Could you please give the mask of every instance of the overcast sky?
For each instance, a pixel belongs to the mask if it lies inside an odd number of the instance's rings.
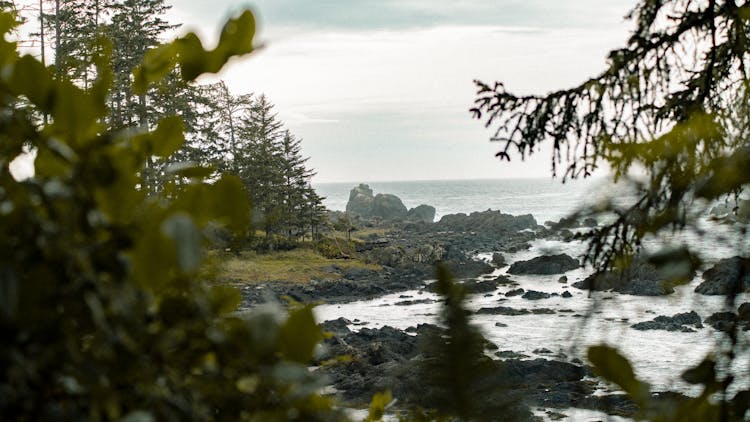
[[[546,150],[528,162],[501,163],[493,156],[499,145],[488,142],[491,132],[468,114],[476,92],[472,80],[503,81],[512,92],[541,93],[574,85],[604,68],[607,51],[624,44],[630,25],[623,18],[633,5],[634,0],[460,0],[259,0],[251,3],[234,0],[166,0],[173,7],[168,18],[184,24],[183,30],[194,30],[211,40],[226,17],[244,7],[252,7],[259,21],[259,39],[265,48],[232,64],[220,75],[235,93],[265,93],[276,106],[279,117],[303,142],[304,153],[310,157],[310,165],[318,171],[315,182],[532,177],[549,176],[550,158]]]

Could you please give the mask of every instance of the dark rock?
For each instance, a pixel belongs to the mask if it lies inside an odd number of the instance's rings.
[[[658,316],[652,320],[635,324],[631,326],[633,328],[637,330],[655,330],[678,331],[691,332],[695,331],[687,326],[692,326],[695,328],[703,328],[700,316],[695,311],[684,313],[680,313],[676,314],[671,317],[665,316]]]
[[[518,283],[512,280],[506,276],[504,275],[500,275],[494,279],[498,284],[503,285],[517,285]]]
[[[454,261],[450,260],[444,262],[446,266],[450,269],[454,276],[458,278],[474,278],[491,272],[495,269],[490,265],[483,261],[473,260]]]
[[[533,314],[554,314],[555,312],[554,310],[547,308],[535,308],[531,310],[532,315]]]
[[[511,351],[512,350],[507,350],[503,351],[500,351],[495,353],[495,357],[496,356],[502,359],[519,359],[528,358],[529,356],[527,355]]]
[[[505,296],[510,297],[524,294],[525,290],[523,288],[519,288],[517,289],[511,290],[505,293]]]
[[[738,316],[739,320],[744,321],[750,321],[750,302],[745,302],[738,307]]]
[[[496,266],[496,267],[501,268],[508,265],[507,264],[504,255],[498,252],[494,252],[492,256],[491,263]]]
[[[351,190],[349,200],[346,206],[346,212],[352,215],[365,218],[373,218],[392,219],[397,218],[402,219],[407,216],[407,209],[402,202],[397,196],[389,194],[378,194],[374,196],[371,188],[365,184],[361,184]]]
[[[746,292],[750,287],[750,260],[735,256],[718,262],[714,266],[703,273],[703,282],[695,288],[695,292],[707,295],[725,295]]]
[[[405,219],[412,221],[419,221],[427,223],[433,223],[436,213],[436,209],[429,205],[423,204],[409,210],[406,215]]]
[[[546,348],[540,348],[533,350],[532,353],[537,354],[543,355],[546,354],[552,354],[554,353],[550,350]]]
[[[656,267],[642,260],[638,260],[623,272],[608,272],[593,274],[585,279],[572,284],[574,287],[585,290],[605,291],[610,290],[625,294],[644,296],[655,296],[671,294],[674,290],[671,284],[663,281],[658,273]]]
[[[504,327],[508,327],[508,325],[504,323],[500,322],[496,322],[495,325],[495,327],[504,328]]]
[[[705,319],[705,323],[711,326],[715,329],[721,331],[728,332],[732,330],[734,325],[737,320],[737,314],[730,312],[727,311],[723,312],[718,312],[713,314]]]
[[[418,299],[414,300],[406,300],[394,303],[395,306],[407,306],[419,304],[428,304],[435,303],[435,300],[431,299]]]
[[[462,284],[467,292],[476,294],[477,293],[484,293],[496,291],[500,284],[497,280],[485,280],[481,281],[473,280],[467,280]]]
[[[564,291],[561,296],[564,298],[571,298],[573,297],[571,293],[568,291]]]
[[[504,315],[511,316],[526,315],[532,313],[527,309],[518,309],[502,306],[491,308],[481,308],[475,313],[481,315]]]
[[[560,283],[567,283],[568,281],[568,280],[567,276],[564,275],[562,276],[558,279],[559,284]]]
[[[564,273],[564,272],[578,268],[580,264],[577,260],[565,254],[557,254],[559,255],[543,256],[537,257],[527,261],[521,261],[513,263],[509,268],[508,273],[513,274],[538,274],[543,275]]]
[[[332,334],[339,337],[342,337],[351,333],[351,330],[347,327],[352,323],[350,320],[340,317],[340,318],[333,320],[326,321],[321,324],[320,325],[323,330]]]
[[[502,213],[498,211],[487,210],[482,212],[474,212],[468,215],[462,213],[446,215],[442,217],[436,226],[439,230],[456,231],[468,231],[479,232],[489,234],[505,234],[527,229],[536,229],[537,225],[536,221],[530,214],[518,216],[514,216]]]
[[[550,297],[550,294],[548,293],[531,290],[529,290],[522,295],[522,298],[529,300],[536,300],[545,299]]]
[[[592,228],[597,226],[598,224],[597,220],[595,218],[589,217],[583,220],[583,226],[588,228]]]

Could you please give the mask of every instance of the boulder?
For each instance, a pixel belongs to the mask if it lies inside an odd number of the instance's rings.
[[[750,289],[750,260],[736,256],[731,258],[721,260],[712,267],[703,273],[703,282],[695,288],[695,292],[706,295],[724,295],[744,292]]]
[[[690,326],[697,328],[703,328],[702,322],[700,316],[694,311],[684,313],[680,313],[676,314],[671,317],[661,315],[650,321],[643,322],[632,325],[631,328],[638,330],[655,330],[678,331],[691,332],[695,331]]]
[[[410,221],[419,221],[429,223],[433,223],[436,213],[436,209],[429,205],[423,204],[409,210],[406,215],[406,219]]]
[[[642,296],[657,296],[671,294],[674,290],[671,284],[662,280],[656,267],[643,260],[636,260],[629,268],[621,272],[609,271],[591,275],[585,279],[571,284],[575,287],[584,290],[604,291],[611,290],[615,291],[619,293]]]
[[[505,296],[510,297],[515,296],[522,295],[526,292],[525,291],[523,288],[518,288],[509,291],[505,293]]]
[[[565,254],[560,254],[556,255],[549,255],[536,257],[527,261],[519,261],[512,264],[507,273],[514,274],[537,274],[541,275],[560,274],[578,268],[580,265],[579,261]]]
[[[522,295],[523,300],[524,299],[531,300],[537,300],[549,298],[551,295],[548,293],[538,291],[530,290],[526,292]]]
[[[436,224],[436,229],[444,231],[450,231],[463,232],[470,231],[488,234],[505,234],[527,229],[533,230],[538,228],[537,222],[531,214],[516,216],[501,213],[500,211],[487,210],[482,212],[474,212],[468,215],[462,213],[445,215]]]
[[[346,206],[346,211],[348,214],[364,218],[398,219],[402,219],[406,217],[408,212],[404,204],[397,196],[390,194],[378,194],[374,196],[371,188],[365,184],[361,184],[351,190],[349,200]]]
[[[498,252],[494,252],[492,256],[491,263],[496,266],[496,267],[501,268],[507,265],[504,255]]]

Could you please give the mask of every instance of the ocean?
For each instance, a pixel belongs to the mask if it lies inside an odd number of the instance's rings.
[[[506,306],[521,308],[547,307],[556,310],[555,315],[490,316],[476,315],[473,322],[481,327],[486,337],[503,350],[510,350],[538,358],[537,349],[547,348],[560,355],[585,360],[586,346],[604,343],[616,346],[630,359],[639,378],[650,383],[654,390],[676,390],[694,396],[701,390],[685,383],[680,376],[683,371],[700,362],[710,350],[725,340],[721,333],[708,326],[695,332],[638,331],[630,327],[633,323],[651,320],[658,315],[668,315],[695,310],[704,319],[713,313],[725,310],[723,297],[698,295],[692,291],[702,280],[700,275],[668,296],[642,297],[603,292],[589,293],[557,281],[559,276],[511,276],[523,289],[561,294],[567,290],[574,296],[570,300],[557,296],[536,301],[525,300],[518,296],[506,298],[502,289],[489,296],[474,296],[467,305],[475,310],[484,306],[497,306],[499,300]],[[627,201],[627,191],[600,179],[574,181],[566,184],[550,179],[511,179],[507,180],[479,180],[376,182],[366,183],[377,193],[390,193],[399,196],[408,208],[423,204],[433,205],[437,210],[436,221],[446,214],[480,211],[491,209],[515,215],[531,213],[540,225],[547,221],[556,221],[578,209],[591,206],[607,195],[615,195],[619,201]],[[360,324],[349,328],[391,326],[401,329],[420,323],[434,323],[439,309],[438,303],[395,306],[404,296],[437,299],[433,294],[416,290],[353,303],[318,306],[315,314],[320,321],[344,317]],[[732,225],[717,225],[703,218],[703,233],[678,233],[667,237],[666,242],[691,244],[708,262],[737,254],[738,243],[727,241],[738,230]],[[538,239],[529,250],[505,255],[508,262],[530,259],[543,254],[564,253],[577,257],[586,250],[581,242],[567,242]],[[315,186],[329,209],[344,211],[350,190],[359,183],[328,183]],[[736,361],[733,369],[745,385],[750,379],[750,359],[745,356]],[[580,268],[566,274],[571,283],[592,273],[592,268]],[[601,420],[602,415],[569,413],[573,420]],[[648,239],[645,247],[655,249],[664,246],[665,240]],[[485,276],[489,278],[506,273],[507,267]],[[750,294],[742,294],[738,303],[750,300]],[[493,251],[483,251],[481,258],[488,259]],[[602,391],[609,389],[603,384]]]
[[[602,179],[591,179],[570,181],[564,184],[558,179],[539,178],[535,179],[502,179],[468,180],[366,182],[373,190],[375,194],[384,193],[397,195],[409,209],[422,204],[430,205],[436,208],[436,221],[446,214],[461,213],[468,213],[490,209],[513,215],[532,214],[540,225],[547,221],[556,221],[583,206],[589,206],[602,197],[610,183]],[[358,185],[358,181],[346,183],[323,183],[313,185],[317,192],[326,198],[323,203],[328,209],[344,211],[352,188]]]

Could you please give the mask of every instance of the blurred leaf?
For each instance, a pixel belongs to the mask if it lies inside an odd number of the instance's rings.
[[[232,312],[236,310],[242,299],[240,292],[238,289],[231,286],[216,286],[211,288],[210,294],[211,296],[211,302],[214,308],[220,314]]]
[[[323,333],[321,328],[316,324],[311,306],[307,305],[299,309],[292,311],[287,320],[282,327],[279,340],[280,344],[280,349],[284,357],[292,361],[302,363],[306,363],[312,360],[315,346],[323,339]]]
[[[165,158],[169,156],[181,147],[185,140],[183,132],[184,130],[184,124],[181,118],[177,116],[169,116],[161,119],[152,136],[154,140],[153,154]]]
[[[389,390],[382,393],[375,393],[371,401],[369,408],[368,417],[364,420],[367,422],[373,422],[382,420],[386,409],[393,399],[391,392]]]
[[[163,222],[161,227],[163,233],[173,240],[177,253],[177,260],[179,267],[182,272],[189,273],[197,271],[200,267],[202,256],[201,234],[195,226],[190,216],[184,213],[177,213]]]
[[[616,349],[603,345],[589,347],[587,355],[589,360],[594,367],[595,373],[601,376],[605,379],[620,386],[637,404],[643,404],[648,400],[650,392],[649,385],[636,379],[635,375],[631,366],[627,359],[620,354]]]

